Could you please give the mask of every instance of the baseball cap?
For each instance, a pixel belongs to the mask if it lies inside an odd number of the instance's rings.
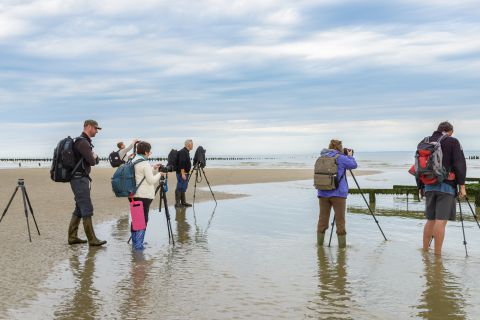
[[[85,120],[84,124],[84,128],[85,127],[89,125],[96,127],[99,130],[103,129],[100,127],[99,126],[97,121],[90,119],[89,120]]]

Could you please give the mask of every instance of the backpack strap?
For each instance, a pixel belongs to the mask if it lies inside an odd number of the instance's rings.
[[[85,157],[81,156],[77,163],[71,172],[71,176],[73,176],[79,168],[81,165],[83,170],[84,168],[85,170],[84,165],[83,161]],[[75,147],[76,142],[82,139],[86,139],[84,137],[80,136],[79,136],[73,139],[73,148],[74,154],[77,154],[77,150],[76,152]],[[92,181],[88,174],[86,176],[90,181],[90,182]],[[85,171],[84,172],[85,174]]]
[[[338,180],[338,183],[340,183],[340,181],[345,177],[346,179],[346,170],[348,169],[345,169],[343,173]],[[337,161],[337,160],[341,155],[342,154],[338,153],[334,156],[336,163]]]
[[[127,153],[127,151],[121,159],[121,161],[124,161],[125,156],[126,158]],[[117,153],[119,154],[119,153],[121,149],[118,149]]]
[[[135,189],[130,193],[130,197],[133,201],[133,197],[136,192],[141,185],[145,179],[145,177],[143,177],[143,178],[139,184],[135,186]],[[134,166],[139,163],[147,160],[143,159],[138,159],[137,161],[133,162],[133,166]]]

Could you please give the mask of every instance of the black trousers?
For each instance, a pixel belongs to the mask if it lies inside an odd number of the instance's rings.
[[[73,214],[78,217],[81,218],[91,217],[93,214],[93,205],[91,200],[90,191],[90,180],[86,177],[73,177],[70,182],[71,188],[74,194],[75,204],[75,208]]]

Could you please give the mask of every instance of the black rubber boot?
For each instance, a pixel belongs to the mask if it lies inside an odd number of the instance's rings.
[[[87,236],[89,245],[92,246],[99,246],[103,245],[107,243],[107,241],[103,240],[99,240],[96,236],[94,232],[92,221],[92,217],[85,217],[87,218],[83,218],[83,222],[85,233]]]
[[[82,219],[74,215],[72,215],[72,216],[69,227],[68,234],[68,242],[70,245],[87,243],[87,240],[82,239],[78,238],[78,228],[81,220]]]
[[[175,192],[175,206],[176,208],[180,208],[184,206],[182,204],[181,201],[181,192],[177,190]]]
[[[187,203],[186,200],[186,194],[185,192],[181,192],[181,202],[184,207],[192,207],[192,204]]]

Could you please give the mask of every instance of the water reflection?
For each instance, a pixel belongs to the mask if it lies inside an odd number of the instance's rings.
[[[137,319],[147,310],[149,293],[148,282],[149,273],[152,267],[153,260],[148,260],[146,259],[143,251],[132,250],[132,254],[130,264],[130,274],[117,286],[118,290],[124,291],[124,300],[120,305],[120,313],[124,319]],[[120,293],[118,296],[123,297]]]
[[[352,306],[351,294],[347,275],[346,254],[346,249],[340,249],[335,253],[324,247],[317,247],[318,269],[318,295],[319,299],[314,301],[315,307],[310,309],[315,309],[315,318],[320,319],[354,319],[349,313]]]
[[[462,293],[462,289],[454,275],[447,271],[443,264],[442,258],[434,256],[424,252],[423,256],[425,280],[426,280],[425,287],[420,300],[420,304],[416,307],[419,309],[417,316],[425,319],[466,319],[466,313],[464,310],[464,298]]]
[[[102,304],[101,298],[99,295],[99,290],[95,288],[94,284],[95,264],[96,254],[105,250],[105,248],[96,247],[92,247],[87,250],[85,255],[78,254],[73,254],[69,259],[69,265],[74,277],[75,288],[71,299],[67,299],[61,303],[58,309],[59,311],[55,312],[55,317],[59,319],[93,319],[98,318],[98,311]]]
[[[188,243],[190,240],[190,235],[189,233],[191,228],[189,223],[187,222],[186,217],[186,210],[185,206],[180,208],[175,208],[176,213],[175,217],[177,233],[177,242],[181,243],[182,244]]]

